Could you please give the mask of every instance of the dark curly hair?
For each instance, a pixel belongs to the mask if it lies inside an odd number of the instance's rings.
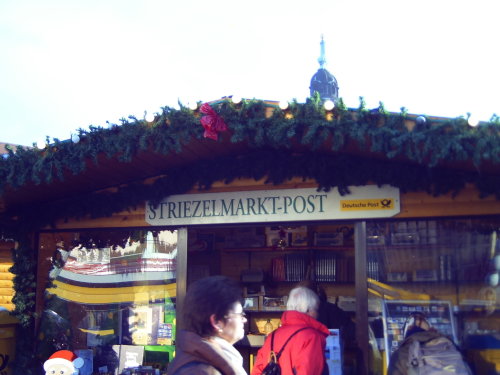
[[[184,302],[183,311],[184,325],[184,329],[194,332],[202,337],[209,337],[213,335],[214,329],[210,321],[210,316],[214,314],[217,320],[224,320],[229,311],[235,303],[242,302],[242,289],[238,282],[228,277],[219,275],[207,277],[193,282],[189,287]]]

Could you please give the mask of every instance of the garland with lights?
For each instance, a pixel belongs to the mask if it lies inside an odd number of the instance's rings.
[[[194,188],[207,189],[216,181],[230,182],[238,178],[266,179],[267,184],[279,184],[295,177],[316,180],[320,191],[337,187],[342,194],[348,193],[348,186],[371,183],[393,185],[404,191],[425,191],[436,196],[451,192],[456,194],[469,183],[475,185],[482,197],[493,195],[500,200],[500,176],[485,173],[482,167],[500,163],[499,117],[495,116],[489,122],[477,127],[468,126],[466,118],[447,119],[411,118],[403,108],[401,113],[388,113],[381,103],[378,108],[369,110],[361,99],[359,109],[347,109],[340,99],[330,111],[326,109],[317,95],[304,103],[292,102],[281,108],[273,104],[273,113],[269,115],[269,103],[255,99],[236,104],[226,99],[204,107],[202,112],[182,106],[178,109],[164,107],[151,124],[133,117],[109,128],[91,127],[89,131],[80,129],[78,135],[67,141],[56,140],[42,149],[17,148],[16,152],[9,150],[8,157],[0,159],[0,195],[8,187],[14,191],[29,183],[50,184],[64,180],[64,173],[68,171],[76,175],[84,171],[88,159],[97,164],[101,155],[127,163],[142,151],[148,150],[164,155],[179,153],[190,141],[207,136],[217,140],[216,128],[223,132],[227,127],[232,143],[244,143],[251,146],[246,153],[198,161],[187,166],[165,169],[164,177],[159,177],[151,184],[133,183],[122,186],[113,191],[95,192],[64,200],[9,207],[0,215],[0,233],[15,240],[20,244],[14,255],[15,314],[20,320],[23,334],[18,336],[15,374],[26,374],[27,365],[33,358],[33,351],[25,350],[33,346],[36,259],[30,236],[39,229],[65,218],[103,217],[142,205],[146,200],[157,202],[169,195],[184,193]],[[459,162],[471,162],[475,169],[465,170],[445,166]],[[205,119],[200,123],[203,114],[213,117],[213,130]],[[362,151],[359,155],[341,152],[349,147]],[[416,125],[410,130],[406,123],[411,119]],[[363,152],[378,157],[363,157]]]
[[[231,143],[244,142],[256,148],[290,149],[294,143],[308,147],[313,152],[329,146],[330,151],[339,151],[344,147],[355,144],[361,149],[383,155],[388,159],[400,158],[432,168],[442,163],[471,161],[478,170],[486,162],[498,163],[500,159],[500,138],[498,133],[500,118],[494,115],[490,121],[477,127],[470,127],[465,118],[438,120],[423,117],[410,132],[404,122],[409,118],[404,107],[400,113],[387,113],[382,104],[376,109],[368,110],[362,99],[358,110],[347,109],[340,99],[332,111],[325,110],[319,97],[313,97],[303,103],[291,102],[287,109],[283,110],[276,106],[271,117],[266,116],[267,103],[255,100],[244,101],[237,105],[227,100],[211,105],[232,132]],[[10,148],[6,157],[0,159],[0,195],[7,186],[15,190],[31,182],[35,184],[52,183],[56,180],[63,180],[65,170],[77,175],[84,170],[86,159],[98,163],[98,154],[124,162],[130,161],[139,151],[149,150],[165,155],[181,152],[183,146],[193,139],[201,139],[203,135],[199,112],[182,106],[179,110],[165,106],[152,124],[133,117],[121,120],[122,124],[105,128],[91,126],[89,131],[80,128],[75,144],[71,140],[61,141],[55,138],[53,144],[47,145],[44,149],[19,147],[15,152]]]

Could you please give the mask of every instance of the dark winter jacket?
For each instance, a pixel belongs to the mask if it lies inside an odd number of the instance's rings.
[[[321,375],[325,364],[325,358],[324,354],[326,341],[326,338],[329,334],[327,327],[307,314],[295,311],[287,311],[283,313],[281,320],[282,326],[276,330],[274,341],[274,351],[278,352],[289,337],[300,328],[308,327],[295,335],[286,346],[279,361],[281,367],[282,375]],[[258,352],[255,364],[250,375],[260,375],[269,361],[271,338],[269,334],[262,348]]]

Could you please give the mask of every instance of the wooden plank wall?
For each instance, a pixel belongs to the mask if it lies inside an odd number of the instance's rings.
[[[16,244],[12,241],[0,240],[0,306],[10,311],[14,310],[14,305],[12,302],[12,298],[14,294],[13,281],[14,276],[9,270],[13,264],[11,250]]]

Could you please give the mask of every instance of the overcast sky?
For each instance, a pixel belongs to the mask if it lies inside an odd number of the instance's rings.
[[[390,111],[399,111],[403,105],[411,113],[451,117],[464,116],[468,112],[482,120],[488,120],[495,113],[500,115],[500,37],[497,0],[454,1],[444,0],[316,0],[302,1],[286,0],[221,1],[181,0],[0,0],[0,141],[28,145],[48,136],[67,140],[76,129],[113,122],[132,114],[142,119],[144,111],[156,112],[163,106],[177,106],[177,102],[208,101],[228,95],[271,100],[296,99],[302,103],[309,95],[309,81],[319,67],[320,39],[323,33],[326,44],[327,69],[337,78],[341,95],[348,106],[358,107],[360,95],[366,98],[368,106],[376,107],[381,100]]]

